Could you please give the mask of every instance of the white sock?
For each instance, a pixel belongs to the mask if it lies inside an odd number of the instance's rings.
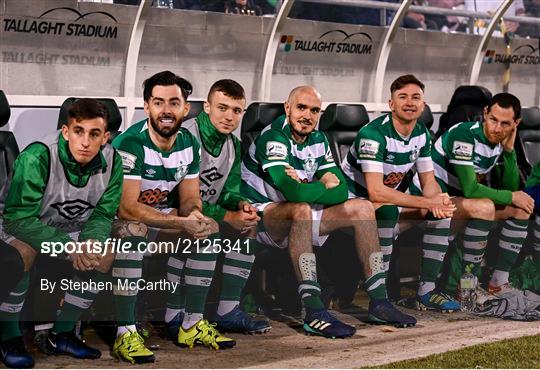
[[[189,329],[199,321],[203,319],[203,314],[201,313],[186,313],[184,320],[182,323],[182,328],[185,329]]]
[[[137,331],[136,326],[137,325],[129,325],[125,326],[118,326],[117,329],[117,337],[119,337],[125,333],[129,332],[127,331],[135,332]]]
[[[181,309],[178,309],[166,308],[165,317],[165,322],[167,323],[171,321],[177,314],[181,312]]]
[[[230,312],[238,305],[239,305],[239,301],[226,301],[220,300],[217,312],[218,315],[222,316]]]
[[[494,270],[490,283],[493,286],[499,287],[509,282],[509,272],[497,270]]]
[[[420,282],[417,294],[420,296],[421,296],[435,289],[435,283],[433,282]]]

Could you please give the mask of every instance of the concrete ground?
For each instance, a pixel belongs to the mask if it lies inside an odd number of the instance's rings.
[[[360,307],[348,313],[335,312],[337,316],[346,322],[357,327],[357,333],[351,338],[334,340],[304,335],[299,322],[292,320],[272,321],[272,329],[268,334],[251,336],[238,334],[229,335],[237,340],[236,348],[228,350],[215,351],[204,347],[184,349],[164,340],[154,331],[146,343],[160,346],[155,352],[156,360],[154,364],[140,365],[136,368],[355,368],[382,365],[396,361],[426,356],[477,344],[536,334],[540,334],[540,322],[519,322],[477,317],[462,312],[445,314],[404,309],[404,311],[417,317],[418,323],[416,327],[399,329],[388,326],[377,326],[364,323],[367,305],[363,297],[356,300]],[[88,343],[100,349],[104,353],[99,360],[76,360],[66,356],[49,357],[34,349],[36,367],[45,368],[127,368],[133,365],[116,360],[111,356],[109,347],[92,331],[88,330],[86,334]]]

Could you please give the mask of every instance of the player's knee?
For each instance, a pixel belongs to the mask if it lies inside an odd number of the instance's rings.
[[[307,203],[291,203],[291,215],[293,220],[311,220],[312,218],[311,206]]]
[[[375,220],[375,210],[372,202],[366,200],[356,199],[345,201],[344,205],[347,216],[352,219],[357,220]]]
[[[493,201],[489,199],[478,199],[473,202],[469,203],[469,212],[472,218],[484,220],[495,220],[495,213],[496,209]]]
[[[16,248],[11,245],[0,240],[0,280],[3,284],[0,284],[0,301],[2,301],[5,297],[16,285],[22,278],[25,270],[25,263],[22,256]]]
[[[144,223],[136,221],[122,220],[117,219],[113,222],[111,235],[114,237],[119,238],[123,238],[132,236],[139,237],[146,237],[148,233],[148,227]]]

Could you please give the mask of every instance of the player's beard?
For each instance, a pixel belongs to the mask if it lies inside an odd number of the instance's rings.
[[[305,137],[309,136],[312,131],[311,129],[309,132],[308,132],[300,130],[302,129],[298,130],[294,127],[296,126],[292,126],[292,129],[297,136],[301,137]],[[308,122],[306,121],[299,121],[298,123],[302,128],[301,124],[304,122]]]
[[[156,120],[152,117],[150,117],[150,122],[152,127],[156,133],[165,138],[169,138],[176,134],[177,134],[182,122],[182,118],[177,119],[174,115],[162,115],[157,118],[157,120]],[[157,121],[162,118],[171,118],[177,122],[172,126],[170,127],[160,127],[158,122]]]

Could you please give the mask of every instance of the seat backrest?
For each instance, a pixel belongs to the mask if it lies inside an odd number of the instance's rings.
[[[328,138],[331,150],[338,167],[342,161],[346,156],[349,149],[356,137],[359,129],[370,121],[366,108],[361,104],[329,104],[322,115],[319,122],[319,130],[324,132]]]
[[[518,163],[527,165],[526,172],[527,174],[531,167],[540,162],[540,107],[536,106],[525,108],[522,109],[522,121],[518,127],[518,140],[520,145],[516,145],[516,151],[518,158]]]
[[[188,114],[184,119],[184,121],[186,121],[190,119],[198,116],[199,114],[203,109],[204,105],[204,101],[189,101],[190,105],[190,110]]]
[[[110,142],[119,134],[119,130],[121,126],[122,122],[122,116],[118,106],[114,99],[106,98],[98,98],[96,99],[105,105],[109,113],[108,130],[111,134],[109,141]],[[68,115],[68,108],[79,98],[70,97],[63,102],[61,107],[57,124],[57,128],[60,129],[64,123],[67,123]]]
[[[14,162],[19,153],[19,149],[13,133],[9,131],[0,131],[0,212],[3,212],[4,206],[12,176]],[[10,107],[7,99],[3,91],[0,89],[0,127],[4,126],[8,123],[11,113]]]
[[[473,86],[459,86],[455,91],[448,106],[446,113],[441,116],[439,127],[437,134],[439,136],[454,125],[461,122],[482,120],[482,116],[483,108],[488,105],[492,97],[492,95],[490,91],[484,87],[472,85]]]
[[[244,153],[246,152],[251,144],[257,137],[263,129],[275,119],[285,113],[284,107],[283,103],[277,103],[257,102],[249,105],[242,119],[241,130],[242,148]]]

